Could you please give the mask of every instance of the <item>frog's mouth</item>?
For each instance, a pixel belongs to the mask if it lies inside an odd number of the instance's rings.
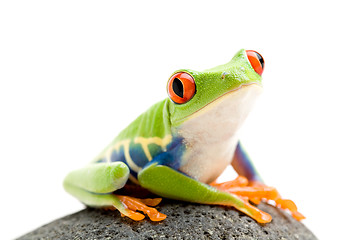
[[[262,86],[257,83],[251,83],[249,84],[244,84],[239,87],[232,90],[223,94],[217,98],[203,106],[203,107],[178,121],[184,123],[200,117],[205,116],[215,121],[220,118],[226,121],[226,118],[233,119],[233,116],[237,116],[239,121],[248,115],[255,101],[262,91]]]

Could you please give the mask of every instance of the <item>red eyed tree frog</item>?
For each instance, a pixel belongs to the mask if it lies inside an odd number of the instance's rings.
[[[140,211],[148,215],[152,221],[161,221],[167,217],[154,208],[162,199],[141,199],[117,194],[113,192],[124,187],[128,180],[162,197],[198,203],[231,206],[251,217],[261,223],[271,222],[271,216],[251,204],[272,200],[278,207],[289,210],[294,218],[300,220],[304,218],[297,210],[296,205],[290,200],[282,199],[275,188],[266,186],[262,181],[238,140],[237,135],[239,129],[249,112],[257,96],[261,93],[262,76],[264,61],[261,55],[255,51],[241,49],[228,63],[201,72],[187,69],[177,70],[169,79],[167,85],[168,98],[155,104],[142,114],[126,128],[87,166],[69,173],[64,180],[64,186],[66,190],[85,204],[94,207],[112,207],[120,211],[122,216],[126,216],[134,220],[142,220],[145,216]],[[230,163],[239,175],[235,180],[222,183],[213,183]]]

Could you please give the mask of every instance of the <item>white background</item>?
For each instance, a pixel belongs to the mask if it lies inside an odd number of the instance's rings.
[[[156,101],[167,97],[165,85],[171,73],[180,68],[201,70],[225,63],[241,48],[258,50],[265,58],[264,92],[241,130],[242,141],[266,182],[278,188],[283,196],[295,200],[300,210],[308,218],[303,222],[321,239],[355,239],[359,232],[354,226],[358,219],[359,178],[358,173],[360,130],[359,106],[360,102],[359,47],[359,8],[355,1],[300,1],[295,4],[288,1],[180,1],[176,2],[163,1],[0,1],[0,129],[1,239],[9,239],[17,237],[48,222],[81,209],[82,205],[62,189],[62,180],[68,171],[83,166],[102,150],[118,132]]]

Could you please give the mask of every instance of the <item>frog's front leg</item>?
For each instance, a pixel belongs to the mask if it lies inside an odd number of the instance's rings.
[[[115,208],[120,211],[120,213],[134,220],[142,220],[145,216],[135,210],[139,210],[145,213],[154,221],[159,221],[165,219],[166,215],[159,213],[155,208],[147,207],[157,205],[162,199],[138,199],[126,196],[115,195],[113,192],[123,187],[127,182],[129,174],[129,169],[123,162],[113,162],[111,163],[101,163],[91,164],[83,168],[70,172],[66,177],[64,181],[64,189],[80,200],[80,201],[89,206],[96,207]]]
[[[246,214],[261,223],[266,223],[271,221],[271,216],[248,203],[247,200],[237,197],[227,192],[218,190],[215,188],[191,178],[169,167],[163,165],[159,165],[156,162],[149,165],[138,174],[138,179],[141,186],[163,197],[191,202],[206,204],[210,204],[231,206]]]
[[[239,175],[239,177],[232,181],[227,182],[218,184],[210,184],[213,186],[221,190],[226,191],[235,195],[245,197],[249,199],[256,204],[260,203],[261,199],[266,200],[264,201],[273,200],[278,207],[289,210],[294,218],[298,220],[301,220],[305,218],[301,213],[297,211],[297,207],[294,202],[288,199],[283,199],[275,188],[265,185],[256,170],[242,146],[238,143],[235,153],[233,158],[232,165],[235,170]]]

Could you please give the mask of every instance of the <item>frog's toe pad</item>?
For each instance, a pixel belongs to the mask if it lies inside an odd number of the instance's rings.
[[[306,218],[305,217],[305,216],[300,213],[301,212],[295,211],[293,212],[292,213],[292,217],[297,220],[300,221]]]
[[[299,221],[300,221],[306,218],[299,212],[298,213],[297,207],[293,201],[292,200],[279,198],[280,199],[276,199],[275,202],[278,207],[283,209],[285,210],[289,210],[294,218]]]
[[[129,215],[127,214],[128,217],[134,220],[138,221],[143,219],[144,215],[135,211],[139,210],[146,214],[147,214],[152,221],[160,221],[164,220],[167,216],[166,215],[159,212],[154,208],[152,208],[152,207],[157,205],[161,202],[161,198],[149,199],[140,199],[132,197],[126,196],[118,195],[119,200],[127,207],[130,214]]]

